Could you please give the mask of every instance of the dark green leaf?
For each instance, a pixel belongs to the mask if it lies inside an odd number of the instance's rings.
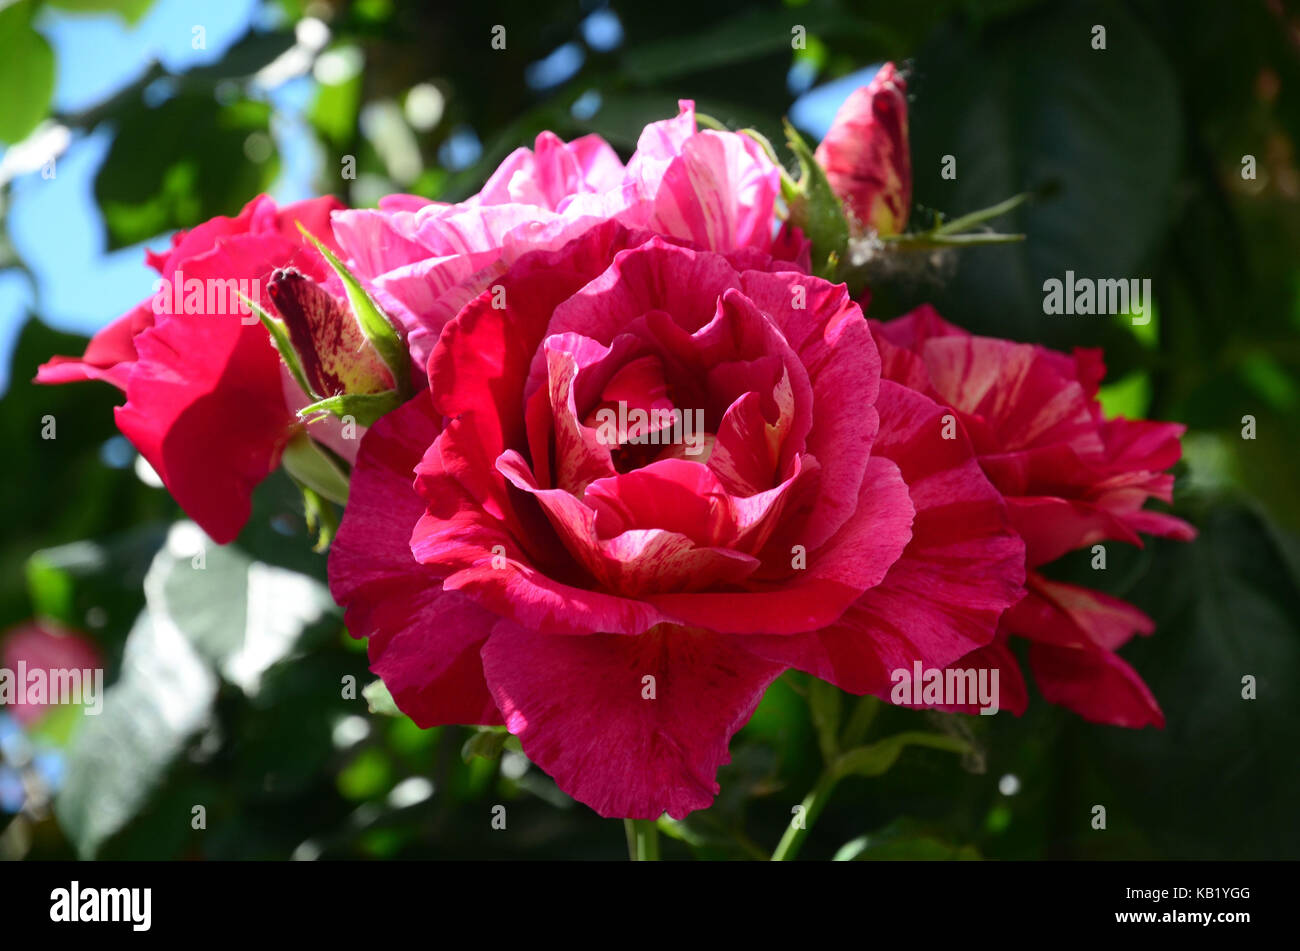
[[[95,195],[104,213],[110,249],[138,243],[167,230],[192,227],[216,215],[232,215],[269,184],[279,165],[274,157],[260,163],[249,159],[244,150],[250,135],[269,136],[270,106],[246,100],[222,106],[208,93],[184,93],[152,109],[136,103],[121,119],[110,153],[96,176]]]
[[[190,521],[174,524],[164,549],[157,555],[145,581],[146,602],[154,625],[179,632],[205,658],[216,666],[225,679],[251,693],[257,689],[263,671],[292,652],[305,632],[319,625],[336,623],[337,610],[326,588],[313,578],[256,561],[235,546],[217,546]]]
[[[0,142],[12,144],[21,140],[36,127],[47,114],[55,83],[55,57],[50,45],[30,24],[37,5],[31,0],[20,0],[15,3],[0,6]]]
[[[156,622],[143,614],[127,641],[121,678],[108,690],[101,714],[86,717],[69,756],[66,781],[54,807],[60,824],[82,858],[91,858],[144,807],[187,742],[207,721],[218,682],[185,637],[165,620]],[[172,820],[183,828],[190,817],[181,813]]]
[[[871,744],[844,753],[834,764],[839,775],[879,776],[892,768],[906,746],[918,746],[964,754],[970,750],[970,744],[954,736],[916,731],[907,731],[890,736]]]

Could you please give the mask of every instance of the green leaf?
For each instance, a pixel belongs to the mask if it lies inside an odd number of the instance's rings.
[[[912,821],[903,818],[874,833],[860,837],[847,843],[836,852],[832,861],[977,861],[981,859],[979,851],[971,845],[956,846],[933,834],[925,831]]]
[[[55,57],[49,42],[30,25],[37,6],[30,0],[0,5],[0,142],[11,144],[22,140],[46,117],[55,86]]]
[[[1122,417],[1132,420],[1145,418],[1150,405],[1152,393],[1152,385],[1150,373],[1140,371],[1129,374],[1122,379],[1100,386],[1098,396],[1107,419]]]
[[[26,563],[27,581],[34,612],[39,617],[55,620],[70,626],[76,625],[78,621],[74,605],[74,580],[61,566],[51,561],[50,550],[35,552]]]
[[[255,560],[235,546],[217,546],[191,522],[180,522],[172,526],[165,546],[155,558],[144,583],[147,607],[154,624],[178,632],[229,681],[253,696],[258,690],[262,674],[275,662],[291,654],[310,631],[337,624],[338,612],[326,587],[313,578]]]
[[[505,748],[506,741],[511,735],[503,728],[480,728],[467,739],[462,748],[461,753],[463,761],[468,762],[476,757],[492,760],[498,759]]]
[[[25,572],[31,615],[51,620],[70,628],[91,631],[101,646],[109,648],[110,657],[121,646],[143,607],[142,584],[149,565],[165,538],[165,528],[157,525],[146,525],[96,541],[87,540],[37,550],[26,559]]]
[[[1201,535],[1191,543],[1153,542],[1147,569],[1121,594],[1154,618],[1155,634],[1135,639],[1119,653],[1146,682],[1166,717],[1165,729],[1121,730],[1072,721],[1062,743],[1085,754],[1089,767],[1069,789],[1065,807],[1085,815],[1093,803],[1107,804],[1109,833],[1100,837],[1083,822],[1078,832],[1080,857],[1155,857],[1173,855],[1200,861],[1229,854],[1242,859],[1282,859],[1300,852],[1300,826],[1286,818],[1294,815],[1294,790],[1300,787],[1300,708],[1293,687],[1300,680],[1300,576],[1296,571],[1297,538],[1241,504],[1218,504],[1198,519]],[[1254,699],[1248,699],[1245,677],[1253,677]],[[1122,833],[1129,843],[1113,840],[1111,832]]]
[[[958,20],[949,21],[918,53],[912,79],[910,124],[916,205],[957,215],[993,205],[1027,189],[1048,193],[1043,199],[1012,210],[999,230],[1026,234],[1021,245],[966,249],[956,260],[956,274],[940,288],[924,286],[892,300],[873,289],[872,307],[893,315],[929,299],[945,317],[975,332],[1066,345],[1086,342],[1110,345],[1112,338],[1130,335],[1118,318],[1056,318],[1043,315],[1043,282],[1071,271],[1088,279],[1142,277],[1149,253],[1168,218],[1183,138],[1177,81],[1165,53],[1129,5],[1105,1],[1095,4],[1041,4],[1024,13],[1013,28],[980,30]],[[1087,47],[1095,23],[1106,24],[1108,49],[1096,52]],[[957,159],[955,179],[938,175],[945,155]]]
[[[12,624],[31,616],[24,565],[31,553],[65,542],[100,537],[107,548],[117,541],[111,537],[134,525],[175,518],[176,505],[166,492],[144,485],[131,468],[111,468],[103,464],[100,451],[108,439],[120,446],[121,437],[113,423],[113,405],[121,399],[116,388],[92,384],[56,387],[31,385],[37,367],[53,354],[81,354],[86,348],[86,338],[55,332],[33,318],[21,326],[14,344],[7,391],[0,401],[0,444],[5,447],[6,483],[13,491],[0,494],[0,578],[0,624]],[[127,552],[109,551],[104,558],[122,557],[117,565],[97,574],[89,588],[78,588],[76,611],[65,623],[102,634],[111,628],[112,638],[120,647],[140,610],[139,584],[152,552],[143,555],[143,567],[137,571]],[[57,421],[57,439],[40,438],[47,416]],[[85,615],[90,610],[95,617],[106,614],[105,628]]]
[[[61,827],[83,860],[94,857],[111,837],[125,826],[148,804],[173,762],[208,719],[218,682],[190,643],[175,626],[143,613],[127,640],[121,678],[107,691],[101,714],[87,718],[69,754],[65,784],[54,805]]]
[[[787,10],[751,11],[718,22],[714,25],[629,49],[623,56],[624,72],[635,82],[648,85],[696,72],[749,61],[772,54],[791,51],[795,22],[808,33],[830,33],[842,40],[865,41],[865,45],[882,53],[902,50],[901,42],[896,35],[873,22],[832,9],[809,7],[798,11],[797,17]]]
[[[812,261],[815,274],[833,281],[838,270],[838,262],[844,259],[849,237],[849,229],[840,200],[834,193],[824,172],[816,161],[812,150],[790,123],[785,121],[785,130],[788,142],[798,161],[801,171],[800,178],[787,195],[791,219],[812,243]]]
[[[368,704],[369,713],[394,717],[402,717],[406,716],[397,706],[383,680],[376,680],[363,688],[362,693]]]
[[[194,88],[211,87],[224,80],[237,80],[250,78],[296,45],[296,35],[290,27],[269,31],[251,30],[225,52],[216,62],[196,66],[184,72],[180,77],[186,85]]]
[[[673,819],[665,813],[658,818],[657,825],[660,831],[674,839],[685,843],[693,848],[703,848],[712,844],[710,839],[695,830],[684,821]]]
[[[824,759],[827,763],[834,762],[839,752],[838,739],[843,703],[843,694],[838,688],[818,679],[814,679],[809,682],[808,693],[808,704],[813,724],[818,736],[819,745]]]
[[[309,113],[311,123],[333,147],[341,149],[355,132],[358,112],[362,101],[363,70],[359,69],[355,74],[341,82],[332,84],[321,83]],[[333,164],[339,164],[336,156]],[[330,53],[339,53],[337,48]],[[358,49],[355,55],[361,55]]]
[[[308,531],[316,533],[318,537],[312,549],[318,553],[326,552],[339,527],[339,520],[333,505],[314,490],[306,486],[300,486],[303,495],[305,515]]]
[[[392,766],[387,755],[382,749],[372,747],[361,750],[352,761],[338,776],[337,784],[341,794],[350,800],[362,800],[374,798],[388,790],[392,784]]]
[[[834,768],[839,776],[856,775],[872,777],[882,775],[892,767],[907,746],[927,747],[957,753],[970,752],[970,745],[957,737],[920,731],[906,731],[885,738],[879,741],[844,753],[834,764]]]
[[[305,433],[298,433],[287,443],[282,456],[282,463],[292,478],[300,484],[318,493],[324,498],[342,505],[346,504],[349,490],[349,478],[320,446]]]
[[[392,321],[367,292],[359,280],[330,249],[299,222],[299,229],[324,257],[343,283],[350,303],[365,337],[374,347],[392,374],[397,384],[397,392],[403,398],[410,396],[410,357],[406,346]]]
[[[208,92],[185,92],[151,109],[139,102],[122,111],[113,144],[95,179],[95,196],[104,214],[110,250],[138,243],[170,229],[190,228],[215,216],[236,214],[250,197],[268,188],[279,166],[274,155],[262,162],[251,161],[244,149],[251,135],[269,136],[270,105],[244,100],[222,105]],[[176,130],[177,134],[159,135],[159,129]]]
[[[79,13],[115,13],[122,17],[128,24],[136,24],[145,14],[153,4],[153,0],[44,0],[48,6]]]
[[[329,413],[340,418],[350,416],[363,426],[372,426],[379,418],[401,405],[401,399],[397,390],[387,390],[379,393],[367,394],[352,394],[344,393],[318,400],[298,412],[299,417],[304,419],[320,413]]]

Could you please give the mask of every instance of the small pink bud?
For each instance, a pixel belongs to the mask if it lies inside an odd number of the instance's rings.
[[[841,200],[851,227],[856,235],[871,231],[885,236],[900,233],[906,225],[911,203],[911,174],[905,82],[891,63],[885,63],[867,86],[855,90],[840,108],[829,131],[815,152],[816,159],[825,171],[831,187]]]
[[[0,671],[6,671],[14,692],[6,700],[6,709],[23,725],[31,725],[40,719],[52,704],[67,702],[72,698],[57,694],[54,685],[58,683],[70,684],[67,674],[74,670],[80,672],[77,677],[79,699],[93,703],[89,692],[97,689],[94,682],[89,680],[92,671],[100,669],[101,687],[103,661],[101,652],[97,645],[87,637],[49,622],[32,620],[19,624],[0,634]],[[40,682],[45,685],[36,693],[30,689],[36,678],[35,671],[41,671]],[[24,671],[21,682],[18,671]]]

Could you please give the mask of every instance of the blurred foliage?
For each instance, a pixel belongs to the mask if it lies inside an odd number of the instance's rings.
[[[1103,396],[1110,411],[1183,421],[1190,427],[1178,485],[1179,510],[1202,529],[1194,545],[1111,546],[1104,574],[1068,557],[1053,573],[1133,600],[1158,621],[1158,633],[1124,650],[1164,706],[1168,729],[1134,732],[1091,725],[1034,697],[1025,717],[959,718],[882,707],[863,738],[869,743],[922,725],[968,753],[909,746],[884,774],[845,777],[800,853],[807,858],[1292,858],[1300,853],[1300,829],[1291,816],[1298,768],[1300,655],[1300,461],[1300,169],[1300,13],[1295,2],[964,0],[930,2],[610,3],[622,33],[593,42],[590,3],[438,4],[397,0],[266,0],[263,21],[217,63],[177,74],[147,63],[136,81],[79,114],[52,116],[78,134],[105,127],[114,139],[94,185],[109,248],[129,245],[237,208],[276,179],[283,135],[309,137],[318,153],[317,190],[363,205],[397,189],[451,201],[473,193],[504,155],[549,127],[566,138],[595,130],[627,155],[643,123],[673,114],[679,97],[735,127],[750,124],[778,142],[796,63],[820,84],[888,58],[909,62],[917,214],[963,214],[1029,188],[1041,196],[995,224],[1029,240],[927,261],[872,291],[869,314],[888,318],[926,299],[971,330],[1062,346],[1104,345],[1110,370]],[[179,858],[390,857],[623,857],[623,830],[568,799],[500,733],[448,727],[425,731],[396,716],[323,591],[325,557],[311,552],[299,496],[278,476],[259,489],[253,521],[233,547],[207,550],[203,576],[190,570],[195,538],[166,494],[138,478],[112,422],[109,386],[37,388],[27,384],[41,360],[84,345],[31,319],[20,334],[0,421],[7,458],[0,565],[0,625],[40,615],[89,632],[106,651],[111,690],[102,716],[42,727],[67,754],[66,780],[52,812],[0,817],[0,855]],[[852,718],[857,702],[783,677],[733,743],[716,806],[680,822],[662,821],[664,857],[754,858],[768,855],[821,770],[828,725]],[[47,118],[57,64],[33,24],[42,2],[0,3],[0,141],[17,142]],[[1118,319],[1042,316],[1041,283],[1070,269],[1082,276],[1151,277],[1159,316],[1143,329]],[[304,126],[285,130],[265,77],[296,54],[314,89]],[[134,21],[150,0],[46,0],[62,10],[112,10]],[[308,15],[329,23],[323,47],[297,26]],[[1094,804],[1108,807],[1107,831],[1090,828]],[[1258,700],[1241,700],[1243,675],[1258,678]],[[1107,49],[1090,48],[1093,24],[1107,26]],[[507,831],[492,828],[495,804],[507,805]],[[956,180],[940,177],[942,156],[956,156]],[[806,49],[790,49],[794,24],[807,28]],[[1256,417],[1258,439],[1241,439],[1244,415]],[[497,23],[507,28],[505,49],[489,46]],[[1257,159],[1257,178],[1242,179],[1243,156]],[[47,416],[57,420],[57,439],[40,438]]]

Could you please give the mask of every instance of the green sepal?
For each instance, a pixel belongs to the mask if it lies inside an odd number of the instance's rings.
[[[836,196],[823,170],[816,161],[812,150],[787,119],[783,123],[788,143],[800,166],[800,179],[796,182],[782,181],[782,193],[790,209],[791,220],[812,243],[812,262],[815,275],[836,281],[839,261],[845,260],[850,231],[840,199]]]
[[[1026,235],[1017,233],[976,232],[970,229],[1004,215],[1037,196],[1036,192],[1024,192],[991,206],[945,221],[941,219],[929,230],[884,236],[879,238],[888,247],[906,250],[929,250],[947,247],[1013,243],[1024,240]]]
[[[327,551],[339,527],[337,512],[333,505],[316,491],[299,483],[299,488],[303,495],[305,517],[308,531],[317,535],[313,550],[319,554]]]
[[[320,447],[305,433],[299,432],[287,444],[282,455],[282,461],[288,474],[302,486],[312,490],[325,499],[341,505],[346,504],[349,488],[348,476],[327,452]]]
[[[321,399],[298,411],[299,419],[308,420],[326,412],[340,418],[351,416],[358,424],[368,427],[372,425],[381,417],[399,406],[401,401],[397,390],[386,390],[380,393],[368,394],[354,394],[344,393]]]
[[[396,717],[405,716],[397,706],[388,689],[382,680],[376,680],[362,688],[362,695],[367,702],[369,712],[373,714]]]
[[[476,757],[491,760],[495,760],[499,758],[504,750],[506,742],[511,735],[502,727],[481,727],[466,740],[461,749],[462,760],[467,763]]]

